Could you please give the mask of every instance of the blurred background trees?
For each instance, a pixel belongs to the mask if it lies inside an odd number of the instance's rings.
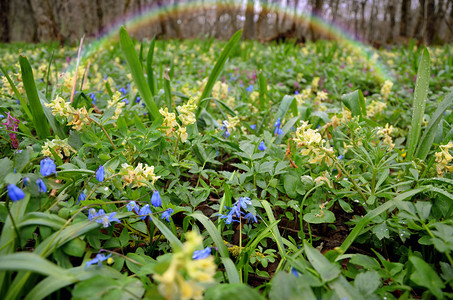
[[[453,42],[453,0],[266,0],[220,0],[215,3],[207,0],[201,5],[194,4],[192,9],[177,9],[189,5],[192,1],[178,0],[0,0],[0,42],[24,41],[29,42],[41,42],[53,40],[72,43],[77,41],[84,34],[93,37],[102,36],[115,26],[142,14],[142,24],[133,30],[136,37],[151,37],[155,35],[167,38],[179,38],[212,37],[224,39],[229,38],[239,27],[244,29],[243,38],[266,41],[288,39],[296,39],[300,41],[329,38],[329,33],[320,29],[317,18],[353,36],[357,39],[379,46],[391,43],[406,43],[410,38],[414,38],[425,44]],[[149,12],[161,9],[161,14],[151,19]],[[294,17],[303,14],[304,18]]]

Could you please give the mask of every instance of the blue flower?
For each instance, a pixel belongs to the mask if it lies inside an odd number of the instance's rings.
[[[282,119],[278,118],[274,125],[275,129],[274,131],[274,135],[279,135],[283,134],[283,132],[281,128],[280,129],[281,125],[281,120]]]
[[[30,180],[28,177],[25,177],[23,180],[24,186],[27,186]]]
[[[229,137],[230,135],[230,134],[228,130],[228,123],[225,119],[225,121],[223,121],[223,127],[222,125],[221,130],[224,130],[223,137],[225,139]]]
[[[257,125],[256,124],[252,124],[251,126],[250,124],[250,128],[253,130],[255,130]]]
[[[142,220],[145,220],[148,215],[152,213],[150,209],[150,208],[149,204],[144,205],[141,209],[140,208],[139,215],[140,215]]]
[[[97,254],[95,258],[87,262],[86,261],[85,269],[87,269],[90,265],[97,264],[98,264],[98,266],[102,267],[102,261],[104,261],[108,259],[111,255],[112,254],[110,254],[106,256],[103,254]]]
[[[88,218],[90,221],[94,219],[92,218],[96,218],[98,215],[98,214],[94,208],[90,208],[88,212]],[[102,208],[100,211],[102,210],[102,212],[103,212]]]
[[[238,222],[238,221],[233,219],[233,214],[231,210],[230,213],[226,215],[219,214],[219,217],[222,219],[226,219],[225,222],[225,224],[230,224],[235,221]]]
[[[48,192],[47,191],[47,188],[45,184],[42,179],[40,179],[40,178],[36,180],[36,183],[38,187],[39,191],[39,192],[44,193]]]
[[[99,182],[103,182],[104,180],[105,175],[104,166],[102,165],[100,165],[96,172],[96,178]]]
[[[49,158],[44,158],[46,159],[41,160],[40,165],[41,168],[40,169],[41,175],[45,177],[51,175],[53,172],[56,176],[57,174],[56,169],[56,165],[53,160]]]
[[[211,248],[209,247],[207,247],[203,250],[198,250],[194,251],[192,258],[195,260],[203,259],[208,257],[211,253]]]
[[[96,96],[94,93],[90,93],[88,94],[89,96],[92,100],[91,104],[92,102],[92,104],[96,104],[96,99],[97,101]]]
[[[343,155],[339,155],[338,158],[339,159],[341,160],[345,157]]]
[[[170,222],[170,217],[173,212],[174,212],[173,209],[170,208],[168,209],[162,213],[161,218],[162,219],[164,219],[165,218],[167,222]]]
[[[113,216],[115,216],[117,212],[113,212],[108,215],[105,214],[101,215],[100,214],[101,210],[100,210],[97,217],[96,222],[102,224],[104,228],[105,228],[109,227],[111,222],[116,222],[120,223],[121,221],[118,219]]]
[[[79,202],[85,200],[86,200],[87,195],[82,191],[78,197],[77,201]]]
[[[25,193],[19,188],[15,185],[14,184],[10,184],[7,186],[8,194],[9,196],[12,201],[16,201],[21,200],[25,197]]]
[[[137,96],[135,102],[138,103],[139,103],[141,99],[139,98],[141,97]]]
[[[118,90],[124,95],[128,94],[127,93],[127,90],[123,87]]]
[[[291,267],[291,272],[295,277],[299,277],[299,273],[297,271],[294,267]]]
[[[264,141],[260,141],[262,142],[260,143],[258,149],[261,151],[263,151],[267,149],[266,145],[265,145]]]
[[[249,213],[244,216],[245,219],[249,222],[257,223],[258,222],[256,216],[249,212]]]
[[[158,191],[156,189],[153,193],[152,197],[151,198],[151,204],[155,207],[159,207],[163,204],[162,203],[161,197]]]
[[[248,92],[252,92],[254,87],[255,86],[251,85],[250,86],[246,88],[247,93]]]
[[[139,211],[139,207],[136,203],[135,201],[130,201],[127,205],[127,207],[126,205],[128,211],[131,212],[133,209],[138,215]]]
[[[295,96],[296,95],[300,94],[300,92],[296,90],[295,92]]]
[[[249,197],[240,197],[238,201],[238,205],[240,205],[243,209],[247,209],[247,205],[252,205],[252,202],[251,202]]]

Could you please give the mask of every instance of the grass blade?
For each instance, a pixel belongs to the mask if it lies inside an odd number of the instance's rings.
[[[229,257],[229,253],[227,248],[219,232],[215,226],[213,222],[204,215],[198,212],[189,215],[197,220],[201,223],[203,224],[203,225],[209,233],[211,237],[216,245],[221,256],[222,257],[228,258]]]
[[[44,139],[50,135],[49,123],[45,116],[41,102],[38,95],[31,67],[27,58],[21,55],[19,59],[24,87],[27,95],[33,117],[33,121],[37,134],[40,139]]]
[[[140,95],[143,99],[150,115],[154,119],[160,119],[160,114],[151,94],[150,88],[145,78],[144,73],[133,43],[126,30],[124,27],[121,27],[120,32],[120,43],[122,51],[125,57],[130,70],[132,75],[133,80],[139,91]]]
[[[174,235],[170,229],[157,218],[156,217],[151,215],[150,217],[155,226],[156,226],[167,239],[173,247],[177,247],[182,248],[182,244],[180,240]]]
[[[439,123],[443,117],[443,113],[450,107],[453,101],[453,93],[449,93],[440,104],[432,116],[424,132],[417,149],[415,156],[423,161],[427,156],[429,151],[433,143]]]
[[[407,145],[407,153],[406,160],[409,161],[413,158],[420,136],[427,95],[429,86],[430,66],[430,56],[428,50],[425,48],[423,51],[418,68],[417,77],[414,94],[413,111],[411,125],[409,132],[408,140]]]
[[[226,62],[232,51],[241,37],[242,31],[243,30],[239,30],[233,35],[223,50],[214,67],[211,72],[205,87],[198,101],[199,102],[208,97],[211,93],[212,89],[224,66]],[[203,108],[207,108],[208,102],[206,102],[202,105],[199,104],[196,114],[196,118],[198,118]]]
[[[282,238],[278,229],[275,225],[272,229],[272,233],[277,244],[280,253],[283,260],[286,255]],[[260,202],[263,207],[265,210],[269,220],[270,224],[272,224],[276,221],[269,203],[265,200],[261,200]]]
[[[16,97],[19,101],[21,105],[22,108],[27,115],[30,120],[33,121],[33,117],[29,109],[28,108],[27,104],[24,99],[19,92],[16,87],[14,83],[6,71],[1,65],[0,68],[0,69],[8,81]]]
[[[266,80],[262,72],[263,71],[260,71],[258,76],[259,80],[259,102],[260,110],[264,110],[266,105],[266,100],[268,99],[268,95],[267,84]]]
[[[238,272],[235,266],[235,265],[231,259],[227,257],[222,257],[221,260],[224,266],[228,276],[228,280],[230,284],[236,283],[240,283],[239,273]]]
[[[147,62],[146,66],[148,83],[152,96],[156,96],[156,84],[154,74],[153,66],[153,62],[155,43],[155,37],[154,37],[150,45],[147,57]]]

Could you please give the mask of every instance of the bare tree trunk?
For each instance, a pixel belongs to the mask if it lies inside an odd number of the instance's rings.
[[[333,1],[332,12],[332,20],[333,24],[335,22],[338,15],[339,1],[340,0],[335,0]]]
[[[423,37],[424,24],[425,6],[425,0],[419,0],[419,12],[412,36],[417,38],[420,39]]]
[[[254,1],[248,0],[247,3],[245,15],[244,33],[243,34],[244,39],[253,39],[255,36],[255,32],[254,13],[255,15],[254,8]]]
[[[322,14],[323,0],[312,0],[312,16],[319,16]],[[311,21],[310,20],[309,30],[312,40],[316,41],[319,37],[317,33],[315,32],[315,28],[313,24],[313,17]]]
[[[365,19],[365,14],[366,0],[362,0],[360,4],[361,6],[361,31],[362,39],[365,39],[366,32]]]
[[[410,14],[410,0],[402,0],[401,5],[401,13],[400,32],[400,36],[405,37],[409,36],[408,35],[408,25],[410,22],[410,18],[409,20]]]
[[[34,17],[36,21],[37,37],[38,41],[47,41],[58,40],[62,43],[62,39],[59,32],[58,26],[55,20],[53,9],[48,0],[31,0],[30,2]]]
[[[387,10],[388,8],[390,26],[389,27],[389,35],[387,41],[388,43],[392,43],[394,40],[394,30],[396,23],[396,19],[395,21],[396,15],[396,11],[395,13],[396,7],[394,4],[394,0],[389,0]]]
[[[267,21],[267,16],[269,12],[268,8],[267,7],[268,3],[267,0],[262,0],[261,10],[258,16],[257,25],[256,23],[257,34],[257,38],[260,39],[264,39],[263,32],[265,33],[266,31],[263,24]]]
[[[10,13],[9,4],[9,0],[0,0],[0,42],[5,42],[5,43],[10,41],[9,28],[9,19],[8,17]]]
[[[372,33],[376,32],[374,30],[374,23],[376,18],[372,17],[371,17],[369,22],[367,38],[370,43],[373,44],[374,44],[375,39],[375,35]],[[376,16],[377,14],[377,9],[376,0],[373,0],[372,3],[371,12],[371,16]]]
[[[427,44],[431,44],[437,34],[436,21],[435,17],[436,19],[435,11],[436,13],[435,6],[435,0],[428,0],[427,3],[427,19],[425,35],[425,40]]]

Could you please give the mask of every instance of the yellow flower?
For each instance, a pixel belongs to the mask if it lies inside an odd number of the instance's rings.
[[[178,130],[179,138],[180,138],[182,143],[185,143],[187,141],[188,135],[186,132],[186,127],[180,127]]]
[[[318,77],[314,77],[312,81],[312,90],[317,91],[318,86],[319,84],[320,78]]]
[[[63,159],[63,153],[66,157],[70,157],[71,152],[76,153],[76,150],[69,145],[68,143],[68,139],[61,140],[57,137],[54,137],[56,138],[50,141],[46,141],[43,147],[42,148],[41,152],[44,156],[48,156],[51,157],[53,153],[49,150],[52,149],[57,153],[59,157]]]
[[[175,113],[169,113],[167,107],[164,108],[166,109],[160,108],[159,113],[164,117],[163,124],[164,127],[168,127],[165,130],[167,136],[171,136],[173,131],[173,128],[178,125],[177,120],[176,122],[176,117]]]
[[[450,141],[447,145],[441,145],[439,146],[440,152],[436,152],[435,154],[436,158],[435,160],[437,164],[436,166],[437,172],[439,177],[443,177],[443,174],[445,170],[447,170],[451,172],[453,170],[453,166],[449,166],[448,164],[453,160],[453,156],[451,155],[449,151],[453,146],[453,142]]]
[[[49,107],[52,109],[52,113],[54,116],[57,115],[63,116],[68,118],[73,111],[73,108],[70,103],[66,101],[62,98],[58,96],[50,103],[45,103],[45,107]]]
[[[384,84],[381,89],[381,94],[385,100],[386,99],[387,99],[390,93],[391,89],[393,85],[393,83],[391,81],[387,80],[384,83]]]
[[[195,113],[194,113],[197,107],[195,103],[197,99],[193,98],[190,98],[188,102],[182,106],[178,106],[177,109],[179,113],[178,117],[181,121],[183,126],[187,126],[195,123],[196,121],[195,117]]]
[[[161,177],[154,174],[154,166],[148,166],[146,163],[144,169],[142,163],[139,163],[135,169],[127,163],[123,163],[120,173],[124,182],[124,187],[132,183],[133,183],[132,188],[136,187],[145,186],[147,181],[150,181],[153,186],[155,182]]]

